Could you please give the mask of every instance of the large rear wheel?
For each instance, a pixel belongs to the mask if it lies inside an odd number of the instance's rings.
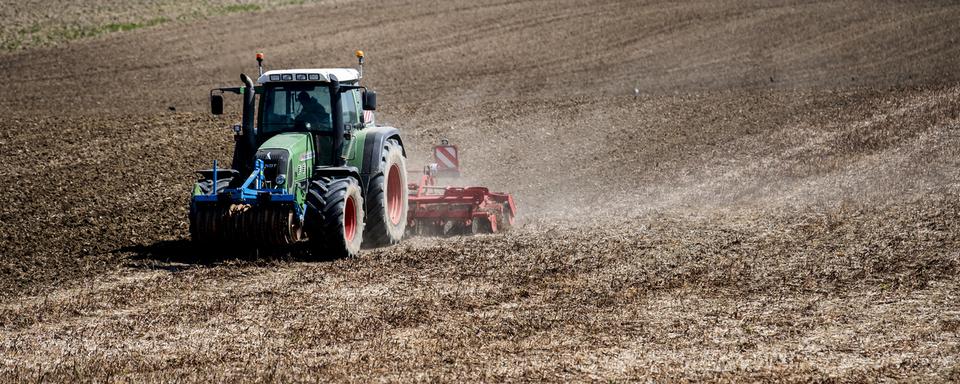
[[[333,259],[354,256],[358,254],[363,237],[364,227],[364,218],[363,201],[357,181],[352,178],[343,178],[337,179],[323,178],[311,182],[306,201],[305,226],[310,249],[314,258],[323,259]]]
[[[398,141],[391,139],[385,143],[381,157],[379,171],[371,178],[367,188],[366,201],[367,224],[364,236],[364,244],[373,247],[395,244],[401,241],[407,225],[408,203],[406,164],[402,149]]]

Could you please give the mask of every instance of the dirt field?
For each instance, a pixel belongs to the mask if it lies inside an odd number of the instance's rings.
[[[199,17],[178,17],[181,3],[173,0],[119,9],[102,0],[81,11],[48,6],[46,12],[13,11],[3,39],[56,25],[163,22],[5,49],[0,58],[7,85],[0,94],[0,176],[10,184],[0,194],[0,382],[70,381],[441,381],[464,382],[539,381],[960,381],[960,6],[951,1],[591,1],[392,1],[262,2],[228,11],[211,1]],[[239,72],[255,73],[254,51],[263,50],[269,67],[352,66],[357,47],[368,52],[365,83],[380,92],[378,119],[403,128],[412,169],[428,160],[430,146],[443,136],[460,145],[467,180],[516,194],[523,223],[511,233],[461,238],[414,238],[398,246],[364,251],[361,257],[327,262],[205,255],[190,248],[186,208],[195,170],[229,157],[239,101],[228,100],[228,118],[213,118],[205,111],[209,87],[237,84]]]

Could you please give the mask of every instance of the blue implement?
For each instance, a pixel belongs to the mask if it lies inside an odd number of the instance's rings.
[[[241,186],[234,188],[228,188],[218,192],[216,187],[218,182],[218,162],[214,159],[212,178],[213,186],[209,194],[203,195],[197,195],[192,198],[195,203],[215,203],[246,204],[254,206],[266,203],[287,203],[295,205],[295,212],[298,218],[302,218],[303,208],[293,204],[297,198],[283,189],[273,188],[264,188],[264,161],[257,159],[254,165],[254,169]]]

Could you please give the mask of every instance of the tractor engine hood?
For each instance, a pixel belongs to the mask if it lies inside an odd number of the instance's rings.
[[[259,147],[255,155],[256,159],[264,161],[264,180],[268,188],[286,189],[291,192],[294,186],[305,181],[308,177],[307,170],[312,169],[313,157],[312,142],[308,133],[281,133],[270,138]]]

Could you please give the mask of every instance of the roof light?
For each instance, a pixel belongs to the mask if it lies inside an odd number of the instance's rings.
[[[291,74],[282,74],[281,76],[281,80],[288,81],[293,80],[293,75]]]
[[[315,74],[309,74],[308,76],[309,80],[320,80],[320,76],[321,75],[313,73]]]
[[[263,76],[264,71],[263,70],[263,64],[262,66],[263,58],[263,53],[259,52],[257,53],[256,54],[256,60],[258,64],[258,72],[260,76]]]
[[[301,81],[307,80],[307,75],[305,74],[296,74],[296,80]]]
[[[359,70],[358,75],[358,79],[362,78],[363,76],[364,53],[362,50],[356,50],[355,54],[358,59]]]
[[[273,81],[279,81],[281,76],[278,74],[271,74],[269,77],[270,80]]]

